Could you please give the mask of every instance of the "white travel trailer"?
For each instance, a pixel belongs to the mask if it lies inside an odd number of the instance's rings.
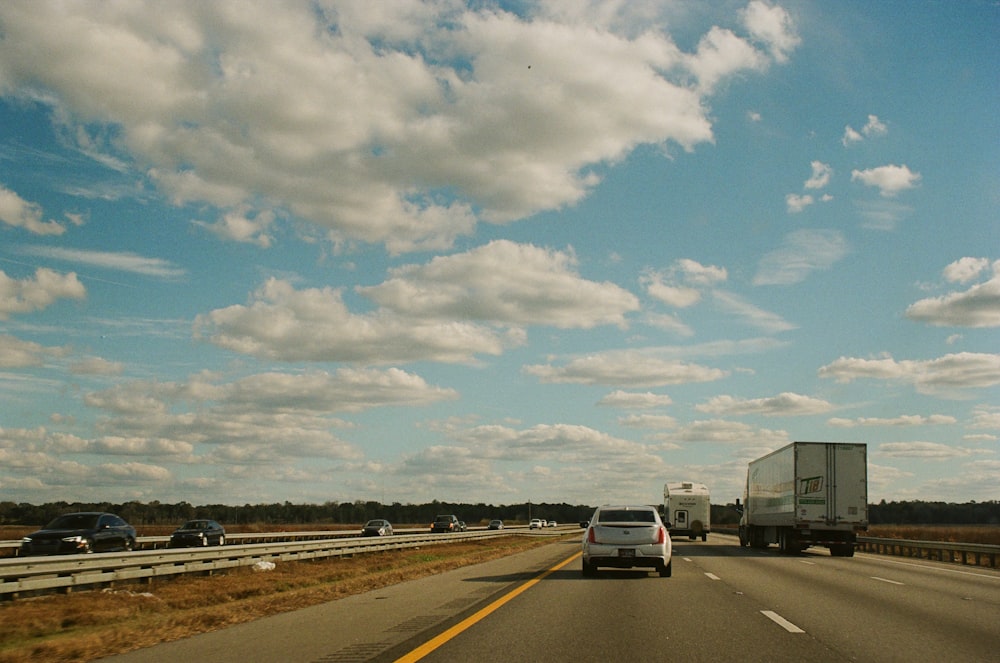
[[[672,536],[688,536],[692,541],[699,537],[705,542],[708,534],[711,530],[710,521],[711,506],[708,487],[704,484],[691,482],[678,482],[664,484],[664,519]]]

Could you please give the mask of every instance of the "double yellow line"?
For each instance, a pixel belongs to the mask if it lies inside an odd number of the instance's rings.
[[[512,590],[470,616],[395,661],[395,663],[415,663],[483,619],[522,593],[526,591],[552,573],[560,569],[581,556],[582,552],[578,552]]]

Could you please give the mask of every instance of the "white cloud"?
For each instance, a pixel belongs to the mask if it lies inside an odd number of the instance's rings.
[[[870,114],[867,122],[862,131],[864,135],[869,137],[874,136],[882,136],[888,134],[888,128],[876,115]]]
[[[713,294],[714,301],[718,304],[721,309],[737,316],[750,325],[768,333],[776,333],[795,329],[796,325],[789,323],[776,314],[762,309],[748,302],[733,293],[720,290],[715,290]]]
[[[589,328],[607,323],[625,327],[624,315],[639,308],[638,300],[633,294],[609,282],[600,283],[584,279],[575,271],[576,260],[572,253],[554,251],[503,240],[495,240],[484,246],[459,254],[437,257],[425,265],[409,265],[392,270],[387,280],[376,286],[357,288],[358,292],[384,307],[402,315],[448,319],[485,321],[503,324],[528,324],[549,325],[561,328]]]
[[[187,274],[185,270],[164,259],[146,257],[127,252],[108,252],[45,246],[24,246],[19,249],[20,253],[56,260],[165,279],[178,279]]]
[[[73,363],[70,367],[70,372],[79,375],[120,375],[123,371],[124,367],[121,362],[114,361],[110,361],[100,357],[87,357]]]
[[[981,353],[957,353],[930,360],[895,360],[889,355],[874,359],[842,357],[819,369],[818,376],[844,383],[863,378],[885,380],[914,385],[921,393],[933,393],[957,390],[984,388],[1000,384],[1000,355]]]
[[[65,231],[65,227],[57,222],[43,220],[43,212],[39,205],[24,200],[16,193],[0,184],[0,222],[16,228],[22,228],[34,234],[41,235],[62,235]]]
[[[700,412],[724,416],[745,415],[788,416],[798,416],[819,414],[830,411],[833,407],[829,402],[791,392],[785,392],[773,397],[753,399],[742,399],[727,395],[722,395],[711,398],[708,402],[696,405],[695,409]]]
[[[543,383],[601,384],[628,387],[651,387],[718,380],[729,374],[725,371],[696,364],[660,358],[641,351],[609,351],[572,359],[562,366],[555,366],[551,364],[529,365],[522,369],[525,373],[538,377]]]
[[[857,131],[847,124],[841,143],[846,146],[863,140],[863,136]]]
[[[621,390],[617,390],[606,395],[599,400],[597,405],[627,409],[645,409],[661,407],[672,404],[672,400],[670,396],[663,394],[657,394],[650,392],[628,392]]]
[[[887,231],[894,231],[901,221],[913,212],[913,208],[893,200],[878,199],[872,200],[857,201],[857,205],[864,220],[863,227],[874,230]]]
[[[648,270],[642,275],[640,281],[646,288],[649,295],[668,305],[680,308],[685,308],[699,302],[702,296],[702,289],[711,287],[727,280],[728,274],[725,268],[712,265],[705,265],[690,259],[678,259],[668,268],[662,271]]]
[[[968,449],[933,442],[916,441],[908,442],[883,443],[877,448],[877,453],[882,456],[905,458],[917,458],[935,460],[945,460],[953,458],[967,456],[971,453]]]
[[[674,417],[667,415],[645,414],[638,414],[619,418],[618,423],[623,426],[631,428],[642,429],[670,429],[676,427],[677,421]]]
[[[795,194],[786,194],[786,205],[788,213],[799,213],[808,207],[812,205],[815,201],[812,195],[807,194],[803,195]]]
[[[658,434],[655,439],[678,443],[720,443],[740,445],[764,452],[778,448],[790,442],[788,435],[785,431],[778,431],[754,427],[743,423],[717,419],[715,420],[698,420],[685,425],[674,432]]]
[[[800,44],[801,40],[796,33],[792,19],[786,10],[781,7],[758,0],[754,0],[740,13],[745,25],[754,38],[764,43],[768,48],[772,57],[778,62],[786,62],[788,54]]]
[[[811,161],[812,176],[803,184],[806,189],[820,189],[825,187],[829,184],[833,171],[830,165],[818,161]]]
[[[865,137],[882,136],[888,134],[888,127],[875,115],[869,114],[867,122],[860,132],[854,129],[849,125],[845,126],[845,131],[841,141],[844,146],[863,141]]]
[[[983,258],[964,257],[944,267],[943,274],[946,280],[950,282],[966,283],[976,278],[990,267],[989,259]],[[993,265],[994,277],[1000,270],[1000,262]]]
[[[921,175],[912,171],[905,165],[889,165],[863,170],[852,170],[851,181],[859,181],[868,186],[878,187],[881,197],[892,198],[902,191],[914,188],[920,181]]]
[[[33,278],[13,279],[0,270],[0,320],[5,320],[12,314],[25,313],[45,309],[60,299],[84,299],[87,292],[75,273],[62,274],[46,268],[37,268]]]
[[[917,301],[906,309],[906,316],[911,319],[924,322],[936,326],[953,326],[979,328],[1000,327],[1000,260],[992,264],[992,274],[990,279],[982,283],[976,284],[965,291]],[[969,258],[964,258],[946,267],[944,275],[949,282],[965,283],[974,278],[987,268],[988,262]]]
[[[31,366],[41,366],[49,357],[60,357],[68,354],[70,348],[62,347],[47,347],[37,343],[23,340],[13,336],[0,334],[0,368],[21,368]],[[1,314],[0,319],[4,319]]]
[[[846,428],[850,428],[859,426],[863,427],[884,426],[896,427],[903,426],[948,425],[954,424],[958,421],[954,417],[947,415],[903,415],[892,418],[861,417],[856,419],[830,418],[827,423],[832,426]]]
[[[144,164],[150,181],[177,204],[204,204],[218,210],[218,219],[202,223],[223,238],[265,246],[274,241],[271,213],[303,219],[329,230],[334,239],[384,243],[391,253],[446,248],[481,221],[502,223],[578,203],[599,182],[591,167],[619,160],[638,145],[678,145],[687,150],[713,139],[706,94],[732,76],[784,61],[800,41],[787,11],[755,0],[739,14],[747,38],[721,26],[707,30],[694,53],[682,53],[666,30],[672,9],[639,3],[529,6],[519,15],[488,5],[469,8],[451,3],[392,3],[392,7],[351,5],[201,3],[2,6],[5,39],[0,43],[5,87],[48,103],[65,136],[75,137],[81,152],[115,169],[131,162]],[[8,195],[6,222],[54,233],[61,225],[41,221],[36,208]]]
[[[801,282],[813,271],[827,269],[846,255],[848,251],[847,243],[840,231],[803,229],[787,234],[782,246],[761,258],[753,283],[757,285],[788,285]]]
[[[466,322],[434,319],[418,320],[400,316],[386,310],[354,315],[346,307],[338,290],[330,288],[295,290],[289,282],[271,278],[254,293],[250,305],[234,305],[197,316],[194,323],[195,336],[236,352],[283,361],[346,361],[391,363],[422,360],[450,362],[471,362],[477,354],[500,355],[506,346],[520,343],[520,338],[510,334],[503,336],[487,326]]]

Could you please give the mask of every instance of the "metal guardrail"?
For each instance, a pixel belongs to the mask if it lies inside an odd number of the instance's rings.
[[[254,565],[263,561],[298,561],[419,547],[517,534],[534,536],[566,533],[560,528],[530,532],[526,528],[517,530],[481,530],[447,534],[405,534],[388,537],[348,537],[236,545],[202,548],[141,550],[124,553],[103,553],[41,557],[15,557],[0,559],[0,600],[14,599],[22,595],[55,591],[71,592],[75,588],[90,588],[110,585],[115,582],[145,580],[150,583],[154,578],[193,573],[210,574],[217,571]]]
[[[890,538],[858,537],[859,550],[872,553],[932,559],[941,561],[960,562],[964,565],[970,564],[970,557],[974,566],[982,566],[985,561],[990,568],[997,568],[997,558],[1000,553],[1000,545],[911,540]]]
[[[930,559],[955,563],[960,562],[964,565],[972,564],[976,566],[982,566],[985,561],[990,568],[997,568],[997,558],[1000,553],[1000,545],[900,539],[892,538],[863,537],[857,537],[858,549],[869,553]],[[713,532],[723,534],[738,535],[737,528],[713,528]]]

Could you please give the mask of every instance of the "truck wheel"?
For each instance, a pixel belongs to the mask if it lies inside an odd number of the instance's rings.
[[[585,560],[583,560],[582,565],[582,575],[586,577],[590,577],[596,575],[596,565],[592,564]]]
[[[701,539],[703,542],[707,541],[707,533],[702,533],[701,538]]]
[[[672,573],[672,559],[670,563],[669,561],[666,565],[661,565],[658,569],[659,577],[671,577]]]

